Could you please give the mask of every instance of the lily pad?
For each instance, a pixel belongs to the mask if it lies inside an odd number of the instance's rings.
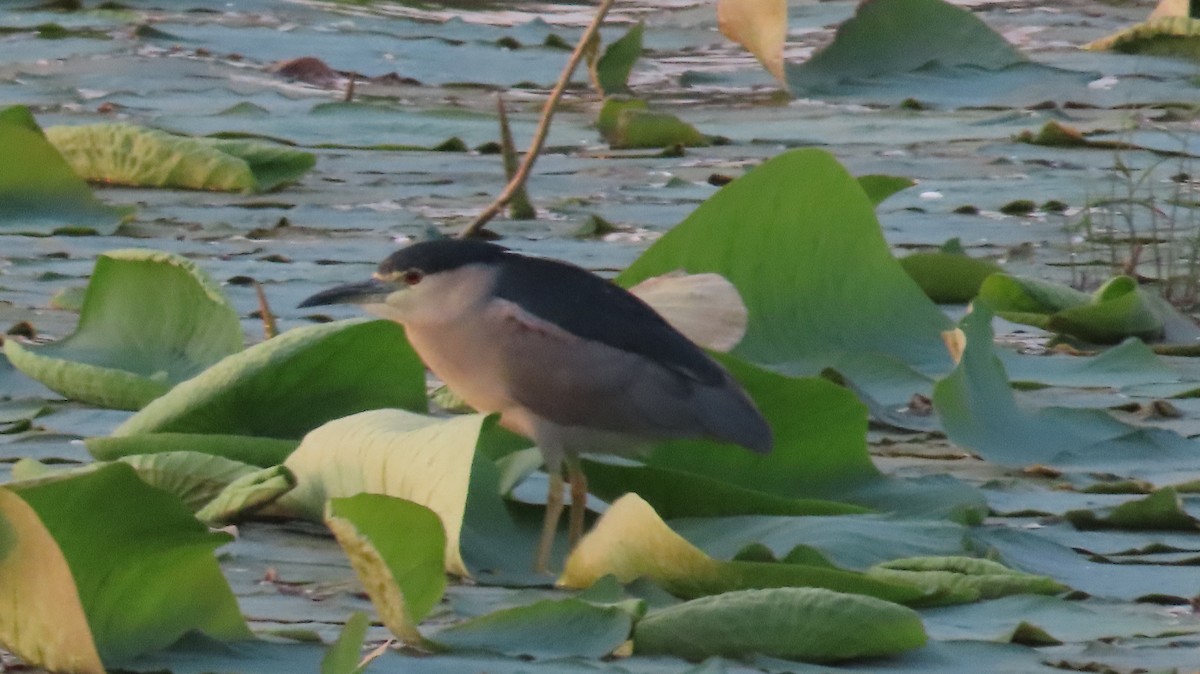
[[[45,136],[55,146],[77,174],[92,182],[136,186],[244,192],[265,192],[295,181],[315,165],[314,154],[280,146],[245,140],[218,140],[175,136],[160,130],[125,124],[104,124],[48,127]]]
[[[1065,516],[1076,528],[1081,530],[1111,528],[1142,530],[1171,530],[1193,532],[1200,530],[1200,522],[1185,511],[1182,502],[1175,489],[1167,487],[1155,491],[1143,498],[1134,500],[1112,508],[1110,512],[1101,515],[1091,510],[1075,510],[1067,512]]]
[[[900,264],[917,283],[931,300],[940,304],[960,304],[969,302],[977,295],[982,284],[989,276],[1003,270],[998,264],[989,260],[974,258],[964,254],[938,251],[915,253],[900,259]]]
[[[640,578],[652,580],[674,595],[689,598],[749,588],[776,587],[819,587],[885,598],[894,601],[917,601],[926,593],[907,581],[878,580],[862,574],[819,565],[738,561],[723,562],[713,559],[671,530],[645,501],[635,494],[627,494],[615,502],[590,532],[583,538],[570,555],[558,584],[565,587],[586,588],[609,574],[621,582],[628,583]]]
[[[750,314],[746,334],[732,354],[758,365],[790,374],[816,374],[848,354],[865,352],[891,355],[919,369],[945,370],[950,364],[939,337],[950,321],[922,292],[892,256],[875,217],[874,204],[857,181],[826,151],[805,148],[778,155],[721,189],[665,235],[617,277],[627,287],[650,277],[681,269],[689,273],[713,272],[724,276],[737,288]]]
[[[644,29],[644,21],[635,24],[620,38],[608,45],[601,56],[592,63],[592,75],[602,95],[606,96],[629,91],[628,80],[631,71],[641,54]]]
[[[787,0],[717,0],[717,15],[719,28],[722,34],[743,46],[779,81],[786,86],[783,56],[788,27]]]
[[[621,605],[598,605],[576,598],[560,600],[545,600],[528,605],[496,611],[443,629],[432,635],[431,641],[454,650],[482,650],[524,657],[549,658],[576,656],[590,658],[600,658],[610,655],[629,638],[635,615]]]
[[[310,433],[284,464],[297,476],[298,487],[279,501],[278,507],[287,512],[314,519],[320,517],[327,500],[366,492],[405,499],[429,509],[440,518],[444,531],[444,562],[446,571],[468,577],[469,572],[462,556],[460,536],[467,507],[468,493],[476,448],[486,416],[475,414],[442,420],[399,410],[374,410],[331,421]]]
[[[137,435],[110,437],[94,437],[85,439],[84,444],[93,457],[99,460],[110,460],[128,456],[183,451],[213,455],[264,468],[280,464],[295,450],[300,442],[293,440],[233,435],[193,433],[146,433]]]
[[[25,346],[13,339],[5,341],[5,352],[12,364],[26,374],[70,398],[102,406],[136,410],[168,391],[171,387],[242,348],[243,336],[238,315],[215,283],[194,262],[170,253],[138,249],[108,251],[97,258],[76,332],[58,342],[44,346]]]
[[[199,375],[179,385],[120,425],[112,434],[118,437],[149,433],[213,433],[270,437],[283,439],[296,438],[327,421],[365,410],[389,407],[426,410],[425,367],[406,341],[402,327],[392,321],[355,319],[294,329],[222,360]]]
[[[169,646],[189,631],[197,630],[219,639],[238,640],[252,637],[211,551],[230,539],[227,535],[211,533],[178,500],[141,482],[129,466],[118,463],[65,479],[0,488],[0,524],[4,524],[4,572],[0,578],[7,604],[0,613],[15,622],[0,621],[0,642],[32,664],[70,671],[101,672],[100,662],[113,662]]]
[[[985,280],[980,289],[980,300],[987,302],[1002,318],[1032,325],[1094,343],[1116,343],[1132,335],[1147,340],[1161,340],[1164,336],[1166,323],[1175,319],[1175,311],[1170,305],[1152,300],[1133,278],[1123,275],[1111,279],[1089,296],[1065,286],[1037,280],[998,274]]]
[[[966,66],[986,70],[997,70],[1025,61],[1025,57],[1005,39],[968,10],[940,0],[868,0],[858,5],[855,16],[839,26],[832,43],[801,64],[787,67],[788,81],[794,92],[827,89],[843,81],[899,73],[908,73],[933,66],[952,67]]]
[[[47,234],[60,227],[77,227],[90,228],[104,234],[110,234],[131,214],[131,210],[108,206],[94,196],[86,183],[47,139],[26,106],[14,106],[0,110],[0,143],[10,158],[21,157],[19,162],[11,160],[0,163],[0,231]]]
[[[1183,16],[1164,16],[1131,26],[1115,34],[1087,44],[1083,48],[1095,50],[1105,50],[1109,49],[1125,53],[1180,57],[1200,61],[1200,19]]]
[[[392,633],[407,643],[417,645],[425,642],[415,627],[441,599],[446,583],[443,555],[446,545],[446,535],[437,514],[421,505],[379,494],[362,493],[351,497],[330,499],[324,519],[349,558],[383,622]]]
[[[712,656],[739,657],[761,654],[802,661],[823,662],[892,655],[920,647],[925,643],[926,637],[919,615],[910,609],[877,599],[810,588],[779,588],[767,590],[748,590],[707,597],[649,613],[634,629],[634,649],[638,654],[669,654],[695,660]]]

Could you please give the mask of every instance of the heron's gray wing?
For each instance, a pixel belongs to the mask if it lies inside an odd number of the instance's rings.
[[[525,311],[587,342],[602,344],[646,359],[704,385],[715,386],[724,384],[727,374],[699,348],[670,325],[647,304],[624,289],[574,265],[552,260],[509,255],[501,263],[496,285],[497,296],[515,304]]]
[[[503,314],[497,324],[505,326],[494,338],[504,351],[505,374],[512,397],[537,415],[557,424],[613,431],[651,439],[710,437],[739,444],[759,452],[770,448],[770,429],[737,384],[717,365],[710,362],[720,376],[715,384],[704,383],[674,367],[665,367],[650,357],[578,336],[511,303],[500,300],[492,309]]]

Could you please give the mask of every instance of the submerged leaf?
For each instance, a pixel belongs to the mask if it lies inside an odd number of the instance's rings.
[[[243,335],[238,316],[219,288],[194,262],[170,253],[138,249],[108,251],[97,258],[75,333],[47,346],[24,346],[16,340],[5,340],[5,351],[14,367],[67,397],[101,406],[137,410],[179,383],[242,348]]]
[[[695,660],[712,656],[737,657],[760,654],[810,662],[825,662],[896,654],[919,647],[925,643],[926,637],[919,615],[910,609],[878,599],[811,588],[777,588],[766,590],[749,590],[706,597],[650,613],[637,624],[634,633],[635,652],[639,654],[668,654]]]

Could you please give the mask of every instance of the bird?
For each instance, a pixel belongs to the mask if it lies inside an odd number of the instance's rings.
[[[499,414],[500,425],[533,441],[540,449],[550,481],[546,511],[533,569],[545,574],[563,506],[563,468],[571,490],[569,544],[573,548],[583,534],[587,488],[580,454],[636,455],[657,442],[676,439],[709,439],[743,447],[760,455],[772,451],[772,429],[746,391],[727,370],[679,332],[645,302],[614,283],[571,263],[524,255],[497,244],[469,239],[440,239],[413,243],[387,256],[368,280],[333,287],[306,298],[298,307],[356,303],[370,313],[403,324],[408,341],[432,373],[477,411]]]

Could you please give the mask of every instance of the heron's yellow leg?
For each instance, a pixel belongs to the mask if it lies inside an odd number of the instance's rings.
[[[588,493],[586,476],[583,472],[579,458],[575,456],[567,456],[566,465],[571,491],[571,507],[569,519],[569,543],[572,550],[582,536],[584,527],[586,510],[586,501]]]
[[[558,524],[563,508],[563,480],[560,469],[556,468],[549,471],[549,488],[547,496],[547,503],[541,536],[535,559],[534,572],[547,574],[550,556]]]

